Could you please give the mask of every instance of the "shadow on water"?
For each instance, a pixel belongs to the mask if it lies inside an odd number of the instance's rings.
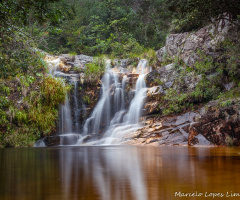
[[[137,200],[180,199],[175,193],[196,193],[217,193],[239,193],[240,175],[239,165],[240,163],[240,149],[236,148],[198,148],[176,147],[164,147],[160,148],[150,147],[106,146],[92,146],[90,147],[64,147],[54,148],[0,149],[0,199],[6,200],[15,199],[20,200],[41,199],[54,200],[69,199],[73,200],[83,199],[91,200],[95,199],[108,200]],[[240,197],[232,197],[229,199],[240,199]],[[196,198],[203,199],[203,196]]]

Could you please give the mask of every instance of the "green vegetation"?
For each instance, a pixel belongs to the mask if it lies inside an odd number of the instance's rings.
[[[229,18],[232,22],[239,18],[240,8],[240,1],[236,0],[171,0],[167,2],[168,6],[168,9],[176,13],[174,19],[173,18],[174,30],[176,32],[180,32],[191,31],[200,27],[202,27],[211,21],[215,18],[216,19]]]
[[[232,99],[240,97],[240,61],[239,57],[240,53],[239,36],[232,35],[219,45],[219,48],[222,52],[215,58],[204,55],[204,52],[198,51],[199,60],[192,67],[188,67],[183,64],[183,62],[179,61],[175,63],[176,68],[179,73],[178,79],[175,80],[174,87],[167,90],[167,94],[165,95],[163,104],[164,104],[166,108],[163,112],[166,114],[182,112],[187,110],[192,109],[196,106],[202,103],[206,103],[212,100],[218,100],[221,107],[230,105],[232,101],[230,100]],[[193,79],[199,80],[194,88],[189,89],[185,82],[186,77],[190,77]],[[230,90],[226,92],[223,86],[224,82],[227,83],[232,82],[233,86]]]
[[[9,85],[12,91],[10,95],[4,96],[0,95],[0,145],[4,147],[11,147],[32,146],[36,140],[42,136],[48,135],[56,131],[56,120],[58,116],[58,111],[60,103],[64,102],[65,98],[68,88],[62,80],[50,77],[45,77],[45,78],[37,80],[34,82],[30,83],[26,91],[26,96],[24,97],[22,90],[18,91],[16,86],[23,87],[17,80],[5,81],[5,84]]]
[[[21,0],[17,1],[10,0],[6,1],[1,1],[0,6],[0,72],[0,147],[15,147],[32,146],[37,139],[44,135],[52,134],[56,128],[56,120],[58,116],[58,108],[60,103],[64,102],[65,96],[68,89],[62,80],[56,79],[51,77],[47,77],[46,73],[47,67],[44,61],[44,54],[36,48],[40,43],[40,37],[35,37],[33,34],[47,23],[53,23],[57,16],[57,12],[49,8],[50,3],[54,2],[53,0],[45,1],[42,0],[32,1]]]
[[[92,63],[90,63],[86,64],[84,75],[85,75],[84,78],[86,82],[88,82],[98,84],[98,80],[99,81],[101,76],[104,74],[105,70],[105,62],[106,62],[104,58],[95,58]]]
[[[112,0],[102,1],[98,0],[94,1],[83,0],[79,1],[67,0],[63,0],[53,5],[63,12],[59,23],[54,25],[56,25],[54,29],[50,27],[45,35],[49,50],[53,52],[67,53],[73,51],[77,53],[83,53],[89,55],[110,54],[116,57],[128,57],[132,54],[140,54],[144,52],[144,48],[151,48],[155,49],[159,48],[164,44],[166,35],[168,32],[168,28],[170,25],[171,13],[166,10],[166,1],[161,1],[155,0],[151,1],[147,0],[142,1],[128,0]]]

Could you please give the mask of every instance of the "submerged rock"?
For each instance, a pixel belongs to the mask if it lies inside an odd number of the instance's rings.
[[[73,145],[77,144],[77,143],[81,136],[78,134],[66,134],[64,135],[60,135],[60,144],[63,145]]]

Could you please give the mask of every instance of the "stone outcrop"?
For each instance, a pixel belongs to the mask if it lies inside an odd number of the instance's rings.
[[[156,86],[164,84],[167,88],[171,87],[172,84],[177,75],[177,73],[174,64],[170,64],[163,67],[158,68],[147,74],[145,78],[147,86],[148,87]]]
[[[197,50],[201,50],[203,52],[207,55],[209,55],[213,57],[217,54],[216,49],[218,43],[223,41],[228,33],[233,32],[231,31],[236,31],[236,26],[229,22],[228,18],[222,19],[217,22],[218,23],[213,23],[209,25],[202,28],[196,32],[190,33],[189,32],[177,34],[171,34],[167,37],[165,46],[156,52],[157,53],[157,57],[160,62],[164,62],[166,57],[182,59],[188,66],[192,66],[198,59]]]
[[[217,145],[232,146],[240,146],[240,100],[234,101],[228,101],[229,105],[222,107],[216,102],[211,102],[205,107],[201,109],[199,113],[199,117],[195,120],[196,122],[192,124],[189,128],[189,144],[194,145],[197,141],[196,136],[202,135],[206,138],[213,143]],[[222,105],[225,103],[223,101]]]
[[[123,144],[128,144],[147,145],[149,144],[157,146],[162,145],[201,146],[212,146],[216,145],[229,146],[240,146],[240,99],[231,101],[231,105],[221,107],[219,102],[215,101],[211,102],[204,107],[196,111],[192,112],[188,112],[184,114],[176,116],[170,117],[164,117],[158,116],[150,117],[146,117],[144,127],[133,133],[124,138]],[[225,103],[223,101],[222,105]]]
[[[160,113],[161,108],[159,107],[160,103],[164,103],[164,95],[167,94],[167,89],[172,88],[180,93],[189,93],[193,91],[196,87],[199,82],[202,78],[202,76],[201,75],[197,75],[192,72],[186,72],[185,74],[181,74],[181,70],[177,69],[174,64],[170,64],[163,67],[160,67],[153,71],[147,74],[145,78],[146,82],[146,83],[149,88],[147,92],[147,100],[145,106],[145,115],[155,114]],[[189,101],[194,101],[194,99],[189,99]],[[177,79],[181,79],[181,81],[176,81]]]
[[[82,54],[80,55],[76,55],[75,58],[74,63],[73,63],[75,67],[80,68],[84,68],[85,64],[89,63],[93,61],[93,57],[89,56],[87,56]]]
[[[83,54],[79,55],[78,55],[63,54],[59,56],[60,60],[66,65],[64,66],[70,66],[74,67],[72,66],[79,68],[84,68],[86,63],[89,63],[93,61],[93,57],[84,55]]]
[[[131,134],[129,138],[125,138],[125,141],[123,141],[123,144],[154,145],[154,146],[165,145],[176,145],[187,146],[188,142],[189,134],[187,128],[193,123],[195,123],[195,117],[199,114],[196,112],[190,112],[182,115],[171,117],[150,117],[145,119],[146,124],[140,129],[136,132]],[[201,135],[198,136],[198,142],[194,146],[212,146],[211,142]]]
[[[60,136],[56,135],[52,136],[46,136],[43,140],[44,144],[47,146],[55,146],[60,145]]]

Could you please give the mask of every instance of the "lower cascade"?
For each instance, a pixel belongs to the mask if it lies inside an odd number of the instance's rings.
[[[141,128],[141,120],[140,120],[143,110],[144,101],[146,97],[147,89],[144,77],[149,72],[148,61],[144,59],[140,60],[134,73],[126,73],[126,69],[123,73],[117,68],[111,68],[111,62],[109,59],[106,63],[105,73],[101,79],[100,98],[88,118],[81,123],[81,115],[86,114],[86,107],[83,102],[79,104],[79,95],[77,91],[78,83],[76,74],[71,76],[67,76],[65,74],[58,71],[56,66],[60,59],[50,62],[50,75],[55,76],[61,76],[67,79],[70,84],[74,86],[73,93],[66,95],[65,102],[60,108],[59,117],[59,135],[52,140],[59,140],[58,145],[81,145],[85,144],[90,145],[99,145],[120,144],[128,134]],[[132,90],[126,87],[131,82]],[[42,141],[41,145],[35,145],[38,146],[44,146]],[[70,96],[72,104],[70,106]]]

